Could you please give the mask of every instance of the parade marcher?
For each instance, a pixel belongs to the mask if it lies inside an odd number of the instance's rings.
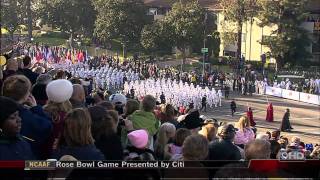
[[[236,104],[234,100],[232,100],[230,104],[231,112],[232,116],[234,116],[235,111],[236,113],[236,108],[237,108]]]
[[[165,104],[166,102],[165,96],[163,92],[162,92],[160,96],[160,102],[161,104]]]
[[[201,105],[202,105],[200,110],[202,111],[204,108],[204,112],[206,112],[207,106],[207,97],[205,94],[202,98]]]
[[[273,107],[272,103],[268,103],[267,110],[266,121],[271,122],[275,121],[274,120],[273,113]]]
[[[253,114],[252,109],[251,107],[248,107],[248,109],[246,113],[248,120],[249,118],[250,124],[251,126],[255,126],[256,124],[253,118]]]
[[[289,119],[290,117],[290,110],[288,109],[286,109],[286,111],[282,119],[280,130],[283,131],[291,131],[291,129],[293,129],[291,126]]]
[[[226,84],[224,89],[225,91],[225,98],[228,99],[229,97],[229,95],[230,87],[227,85]]]

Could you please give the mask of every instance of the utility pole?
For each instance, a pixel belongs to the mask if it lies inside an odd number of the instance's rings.
[[[204,25],[204,35],[203,44],[204,42],[203,47],[204,48],[206,48],[206,27],[207,17],[208,15],[206,10],[205,14]],[[206,52],[203,52],[203,64],[202,79],[202,83],[204,84],[205,67],[205,56]]]
[[[32,28],[33,30],[32,25],[32,17],[31,4],[31,0],[26,0],[27,15],[28,21],[28,38],[27,42],[31,42],[32,36]]]

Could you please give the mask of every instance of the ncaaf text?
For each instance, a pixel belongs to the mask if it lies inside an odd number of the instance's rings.
[[[56,168],[56,162],[58,161],[54,160],[49,160],[45,161],[25,161],[25,170],[51,170]]]

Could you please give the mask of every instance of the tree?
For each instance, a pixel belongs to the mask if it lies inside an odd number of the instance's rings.
[[[140,42],[147,52],[152,54],[153,55],[157,53],[170,52],[172,48],[171,43],[172,45],[172,39],[169,37],[170,33],[168,28],[169,26],[164,22],[166,21],[155,21],[154,23],[145,25],[141,33],[141,38]]]
[[[89,36],[93,33],[93,30],[96,13],[92,4],[91,0],[39,0],[40,2],[37,7],[38,12],[45,21],[61,29],[62,31],[70,33],[70,42],[72,47],[73,41],[73,35],[76,33],[83,34]]]
[[[147,22],[146,6],[144,4],[142,0],[94,0],[94,6],[98,13],[97,18],[95,22],[95,30],[94,32],[96,37],[103,41],[110,41],[116,39],[120,41],[123,46],[123,54],[126,58],[126,48],[134,43],[139,43],[142,29]]]
[[[173,46],[177,47],[178,50],[182,52],[182,66],[185,62],[185,51],[187,47],[192,45],[196,41],[202,41],[204,37],[204,33],[198,33],[200,32],[204,32],[204,28],[205,12],[204,7],[203,9],[197,1],[189,1],[184,3],[180,2],[174,3],[171,11],[167,14],[163,20],[168,33],[167,36],[171,40]]]
[[[237,45],[237,57],[239,61],[241,57],[242,41],[242,29],[243,23],[249,20],[252,22],[252,18],[256,16],[257,12],[258,8],[259,9],[256,2],[258,0],[219,0],[221,6],[223,10],[222,11],[226,21],[228,21],[234,24],[236,28],[236,32],[237,32],[236,36],[234,35],[233,30],[228,32],[224,32],[222,35],[223,40],[227,42],[233,41],[233,43],[236,39]]]
[[[277,29],[272,32],[271,36],[264,39],[261,43],[269,47],[271,52],[270,51],[270,56],[276,59],[277,64],[279,68],[283,67],[286,63],[297,64],[304,64],[304,60],[308,59],[310,56],[310,52],[308,52],[307,48],[310,44],[310,39],[306,30],[301,27],[301,24],[305,19],[307,15],[306,10],[306,5],[308,2],[308,0],[280,0],[276,1],[262,1],[260,2],[262,9],[260,13],[259,19],[261,20],[260,26],[276,26]]]
[[[1,27],[7,29],[12,39],[13,39],[14,32],[16,31],[21,21],[21,18],[19,18],[19,15],[21,11],[21,5],[19,1],[17,0],[11,0],[6,2],[8,3],[5,3],[1,0]]]

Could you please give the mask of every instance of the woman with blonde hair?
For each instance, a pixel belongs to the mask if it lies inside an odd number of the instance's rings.
[[[176,129],[174,125],[170,123],[165,123],[161,125],[159,130],[155,144],[154,150],[155,148],[155,153],[156,157],[160,160],[163,160],[164,158],[164,151],[165,147],[169,142],[171,139],[175,137]]]
[[[217,134],[217,130],[213,121],[214,120],[209,119],[204,122],[205,126],[204,124],[201,129],[198,133],[202,135],[207,138],[208,141],[210,142],[215,141],[219,139],[216,135]]]
[[[244,116],[242,116],[236,124],[236,126],[238,129],[236,132],[234,142],[237,145],[242,148],[244,148],[244,144],[245,145],[252,140],[256,139],[255,138],[255,135],[253,130],[251,129],[250,122],[248,118]]]
[[[92,136],[91,129],[91,125],[92,123],[90,114],[87,109],[77,108],[70,111],[66,116],[65,121],[65,125],[62,136],[59,142],[58,147],[53,154],[53,158],[58,159],[65,155],[70,155],[74,157],[79,160],[104,160],[105,158],[101,151],[97,149],[94,144],[94,140]]]
[[[47,112],[50,117],[51,117],[53,126],[52,132],[46,145],[46,152],[49,158],[53,150],[57,148],[58,141],[59,139],[62,135],[64,127],[65,119],[66,114],[72,109],[72,106],[69,100],[72,94],[73,90],[71,82],[67,80],[54,80],[49,83],[46,88],[46,92],[48,97],[48,101],[46,105],[43,107],[45,112]]]

